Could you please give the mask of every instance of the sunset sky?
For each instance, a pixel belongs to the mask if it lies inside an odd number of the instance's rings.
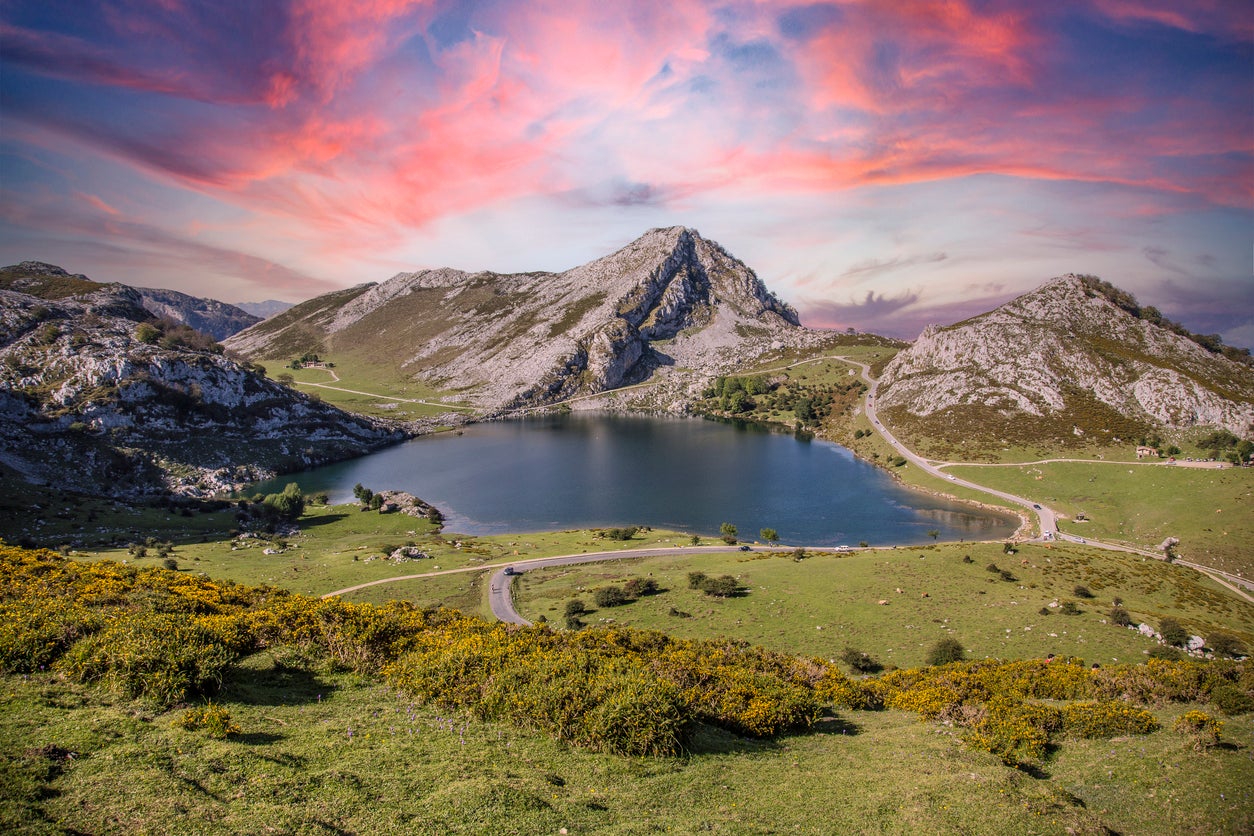
[[[652,227],[684,224],[723,244],[814,325],[858,328],[912,338],[927,322],[956,322],[1068,271],[1099,274],[1192,328],[1254,346],[1254,3],[1243,0],[843,0],[827,3],[592,0],[472,2],[300,0],[0,0],[0,264],[42,259],[98,280],[168,288],[229,301],[301,300],[333,289],[430,266],[513,271],[566,269],[613,251]]]

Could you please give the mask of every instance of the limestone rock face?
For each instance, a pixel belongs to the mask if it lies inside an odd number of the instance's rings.
[[[139,337],[151,315],[140,291],[121,285],[94,285],[81,294],[52,300],[0,289],[0,462],[32,480],[116,496],[171,491],[193,495],[207,495],[268,475],[359,454],[402,437],[402,433],[383,424],[349,414],[273,382],[215,351]]]
[[[1204,426],[1223,427],[1241,436],[1247,435],[1254,420],[1254,367],[1208,350],[1193,340],[1149,319],[1136,317],[1096,290],[1092,280],[1068,274],[987,314],[944,328],[929,326],[908,350],[900,352],[885,369],[879,387],[880,408],[902,407],[915,416],[930,416],[958,407],[974,405],[1029,417],[1066,413],[1078,396],[1090,397],[1121,415],[1170,429]]]
[[[252,359],[279,358],[308,351],[353,351],[364,345],[395,360],[407,373],[443,387],[466,392],[465,398],[486,409],[546,403],[578,394],[599,392],[642,380],[662,366],[677,366],[716,374],[773,342],[805,339],[795,311],[768,292],[753,271],[713,242],[682,226],[652,230],[617,252],[562,273],[467,273],[449,268],[399,274],[384,282],[317,298],[229,338],[228,347]]]

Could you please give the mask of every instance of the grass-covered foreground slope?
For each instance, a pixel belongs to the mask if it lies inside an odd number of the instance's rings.
[[[1238,832],[1252,826],[1249,701],[1254,683],[1244,662],[1170,663],[1091,669],[1065,661],[955,663],[852,680],[832,664],[721,641],[686,641],[647,631],[511,629],[450,613],[319,601],[268,588],[217,583],[175,572],[66,561],[51,553],[4,548],[0,696],[0,827],[17,832],[537,833],[762,832],[967,832],[971,833]]]

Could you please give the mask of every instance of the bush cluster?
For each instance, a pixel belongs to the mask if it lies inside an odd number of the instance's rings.
[[[746,588],[734,577],[730,575],[723,575],[716,578],[710,577],[698,571],[688,573],[688,583],[690,589],[697,589],[710,596],[726,598],[739,596],[745,592]]]
[[[273,588],[220,583],[154,568],[142,569],[105,562],[77,563],[53,552],[0,546],[0,662],[6,672],[29,672],[50,667],[79,682],[99,685],[126,699],[140,699],[163,708],[213,693],[242,655],[264,648],[385,680],[425,703],[527,726],[582,748],[631,755],[672,755],[684,751],[698,723],[713,725],[743,736],[769,737],[810,728],[827,705],[854,710],[897,709],[958,727],[968,742],[1014,763],[1038,759],[1059,738],[1145,733],[1156,727],[1145,707],[1171,702],[1212,703],[1227,714],[1248,710],[1254,695],[1254,667],[1238,660],[1150,662],[1089,669],[1078,659],[954,661],[854,680],[832,662],[777,654],[742,642],[676,639],[659,632],[618,628],[555,632],[542,625],[522,629],[443,610],[423,610],[402,601],[379,606],[305,597]],[[233,733],[228,713],[206,707],[189,712],[179,723],[215,734]],[[851,647],[842,656],[855,670],[875,660]],[[1218,728],[1207,718],[1190,726],[1199,740]]]

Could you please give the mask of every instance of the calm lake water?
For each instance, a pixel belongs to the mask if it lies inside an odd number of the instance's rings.
[[[475,535],[591,527],[645,525],[716,536],[723,521],[735,523],[743,539],[757,539],[760,528],[774,527],[784,543],[813,545],[912,544],[931,542],[926,532],[939,529],[941,540],[1001,539],[1014,533],[1018,518],[979,511],[897,486],[887,474],[855,458],[849,450],[825,441],[806,441],[753,426],[740,426],[696,419],[578,414],[538,417],[469,426],[462,435],[448,434],[421,438],[360,458],[281,478],[255,488],[269,492],[295,480],[306,491],[328,491],[334,503],[349,502],[356,482],[374,490],[403,489],[439,507],[446,515],[446,531]]]

